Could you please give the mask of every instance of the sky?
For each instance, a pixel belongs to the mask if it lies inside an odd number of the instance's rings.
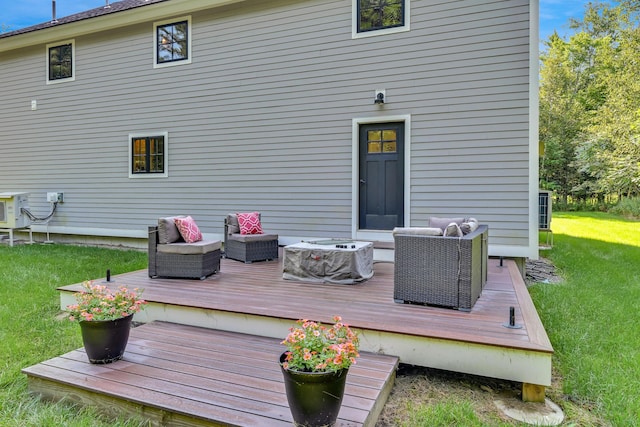
[[[52,20],[52,0],[0,0],[0,24],[6,30],[15,30]],[[540,0],[540,40],[546,40],[553,32],[555,28],[561,37],[572,33],[568,26],[569,17],[579,18],[583,16],[585,6],[588,0]],[[58,18],[106,5],[106,0],[56,0],[56,13]]]

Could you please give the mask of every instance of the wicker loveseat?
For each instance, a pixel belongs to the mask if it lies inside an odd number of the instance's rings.
[[[241,232],[237,214],[230,213],[225,217],[224,226],[224,257],[226,258],[249,263],[256,261],[274,260],[278,258],[278,235],[262,233],[256,234],[242,234]],[[258,212],[258,221],[261,217]]]
[[[402,228],[394,230],[395,252],[394,283],[394,300],[399,303],[417,303],[455,308],[462,310],[470,310],[479,297],[487,279],[487,251],[488,225],[479,225],[472,231],[459,237],[447,237],[440,235],[431,235],[430,229]]]
[[[191,243],[186,243],[181,236],[173,221],[173,217],[158,219],[158,225],[148,227],[149,234],[148,245],[148,269],[149,277],[196,278],[203,280],[208,276],[220,270],[221,244],[220,240],[202,240]]]

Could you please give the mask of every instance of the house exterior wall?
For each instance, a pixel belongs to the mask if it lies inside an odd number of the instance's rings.
[[[354,151],[354,120],[363,122],[402,117],[410,119],[406,160],[406,225],[424,226],[430,216],[473,216],[490,226],[490,255],[537,257],[537,233],[533,201],[537,197],[537,141],[530,122],[537,113],[535,98],[537,71],[531,60],[537,41],[529,25],[537,26],[537,1],[427,0],[410,2],[411,31],[352,39],[352,2],[347,0],[242,2],[188,13],[192,20],[192,64],[153,69],[153,24],[168,15],[106,31],[75,35],[71,23],[66,36],[3,52],[0,38],[0,191],[29,191],[31,211],[39,215],[49,211],[45,192],[64,191],[65,199],[49,224],[49,232],[124,237],[146,237],[146,228],[160,216],[191,214],[206,235],[220,238],[226,212],[261,210],[265,229],[280,234],[282,244],[309,238],[360,237],[352,203],[357,197]],[[128,172],[129,133],[169,133],[168,178],[130,179]],[[76,81],[47,85],[45,44],[70,39],[75,41]],[[386,103],[374,106],[374,89],[386,89]]]

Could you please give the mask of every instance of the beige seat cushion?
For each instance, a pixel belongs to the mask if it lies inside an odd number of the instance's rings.
[[[232,234],[229,236],[229,240],[232,240],[246,243],[250,242],[265,241],[272,241],[278,239],[278,235],[272,234],[248,234],[244,235],[240,234]]]
[[[402,228],[397,226],[393,231],[393,235],[400,235],[398,234],[407,235],[413,235],[436,236],[443,236],[443,230],[437,227],[406,227]]]
[[[180,242],[168,244],[157,244],[157,252],[172,254],[195,255],[208,253],[217,250],[221,249],[221,241],[206,241],[204,240],[192,243]]]

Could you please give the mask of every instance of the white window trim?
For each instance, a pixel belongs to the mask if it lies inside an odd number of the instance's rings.
[[[411,198],[410,189],[410,179],[411,173],[410,169],[411,159],[411,114],[407,115],[398,115],[356,118],[352,119],[352,237],[359,240],[372,241],[392,241],[392,231],[378,231],[362,230],[358,229],[359,207],[359,190],[360,186],[359,181],[359,137],[360,125],[365,124],[369,124],[395,122],[404,122],[404,224],[410,224],[410,202]]]
[[[352,0],[352,39],[356,39],[377,36],[392,34],[402,32],[410,31],[410,0],[404,0],[405,4],[405,10],[404,25],[398,27],[388,28],[363,32],[358,32],[358,0]]]
[[[151,132],[129,133],[127,143],[128,156],[127,154],[128,162],[129,179],[148,179],[167,178],[169,173],[169,155],[168,151],[169,139],[169,135],[167,131],[160,132]],[[164,173],[161,174],[157,173],[142,173],[134,174],[132,169],[133,165],[132,160],[132,138],[146,138],[151,136],[164,136]]]
[[[75,39],[71,39],[58,42],[52,43],[46,45],[45,53],[46,63],[46,85],[55,84],[73,81],[75,81],[76,73],[76,60]],[[49,49],[53,47],[61,46],[61,45],[71,44],[72,50],[72,76],[68,78],[51,80],[49,79],[50,73],[50,66]]]
[[[192,62],[192,41],[193,37],[191,15],[185,16],[157,22],[154,22],[153,27],[153,68],[163,68],[167,67],[191,64]],[[185,60],[173,61],[165,63],[158,63],[157,52],[158,41],[157,28],[164,25],[180,22],[187,21],[188,31],[187,47],[188,51],[188,58]]]

